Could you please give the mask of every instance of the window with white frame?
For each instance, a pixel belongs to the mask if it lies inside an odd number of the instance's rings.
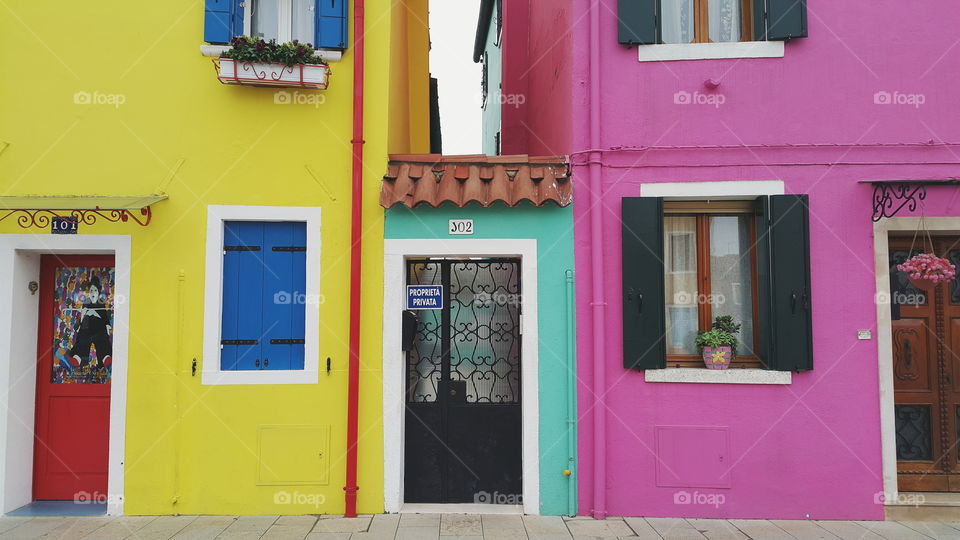
[[[210,206],[208,221],[203,384],[255,384],[316,382],[318,360],[319,262],[319,208]]]
[[[280,43],[295,41],[313,44],[315,48],[345,50],[347,45],[348,0],[205,0],[204,42],[227,45],[235,36],[246,35]]]

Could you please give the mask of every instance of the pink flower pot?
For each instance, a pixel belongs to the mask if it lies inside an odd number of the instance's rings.
[[[702,348],[702,356],[707,369],[712,369],[723,370],[728,368],[732,359],[732,348],[728,346],[714,347],[705,347]]]
[[[909,280],[916,288],[926,290],[934,288],[938,283],[930,279],[918,278],[908,278]]]

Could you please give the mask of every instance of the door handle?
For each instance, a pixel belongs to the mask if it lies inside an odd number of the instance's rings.
[[[263,368],[267,368],[269,364],[269,360],[268,358],[264,358],[263,361]]]
[[[260,361],[259,359],[255,359],[255,367],[258,368],[260,367]]]
[[[796,313],[797,298],[797,294],[794,290],[791,294],[791,301],[790,299],[791,311],[792,313]]]
[[[641,294],[637,294],[638,314],[642,314],[643,300],[643,295]]]

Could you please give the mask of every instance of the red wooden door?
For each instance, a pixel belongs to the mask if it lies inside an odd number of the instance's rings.
[[[83,496],[88,500],[107,496],[107,486],[110,395],[112,364],[113,319],[115,273],[113,256],[50,256],[42,257],[40,295],[33,496],[35,500],[73,500]]]

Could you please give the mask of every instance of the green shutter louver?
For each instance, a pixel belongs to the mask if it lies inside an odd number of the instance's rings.
[[[619,43],[627,45],[642,45],[659,43],[659,35],[658,12],[659,0],[618,0],[618,33]]]
[[[623,362],[625,368],[639,370],[666,368],[665,328],[663,204],[663,198],[639,197],[622,198],[622,240]]]
[[[784,40],[807,37],[808,31],[807,11],[806,0],[754,0],[754,38],[759,41],[772,40]]]
[[[777,195],[758,198],[756,223],[757,237],[758,284],[760,309],[761,361],[766,369],[782,371],[808,371],[813,369],[810,266],[809,204],[807,195]]]

